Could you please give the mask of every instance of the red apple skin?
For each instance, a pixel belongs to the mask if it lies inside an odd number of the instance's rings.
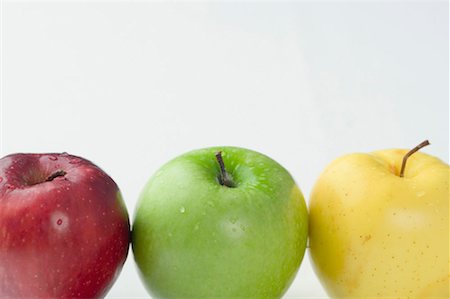
[[[127,256],[130,240],[130,228],[128,215],[117,185],[106,173],[89,161],[64,153],[62,154],[13,154],[0,159],[0,298],[96,298],[105,296],[107,292],[119,274]],[[61,170],[65,171],[65,175],[60,174],[52,179],[51,175]]]

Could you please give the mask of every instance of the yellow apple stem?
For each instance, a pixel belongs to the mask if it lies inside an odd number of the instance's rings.
[[[220,174],[218,178],[220,184],[231,188],[235,187],[233,180],[230,174],[226,171],[222,156],[222,152],[220,151],[215,155],[220,167]]]
[[[430,144],[428,140],[426,140],[424,141],[409,151],[403,158],[402,165],[400,173],[400,177],[404,177],[404,173],[406,165],[407,159],[413,154],[422,148]]]

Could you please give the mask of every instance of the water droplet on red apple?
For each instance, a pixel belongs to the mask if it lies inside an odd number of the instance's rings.
[[[49,156],[48,159],[52,161],[56,161],[58,158],[55,156]]]
[[[3,177],[0,176],[0,184],[3,180]]]
[[[69,163],[72,164],[77,164],[81,162],[81,159],[79,158],[74,158],[70,160]]]
[[[51,219],[50,217],[52,227],[58,231],[59,232],[64,232],[68,229],[69,225],[69,219],[66,214],[60,211],[56,211],[51,215]]]

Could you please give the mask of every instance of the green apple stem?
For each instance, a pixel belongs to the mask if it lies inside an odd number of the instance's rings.
[[[222,156],[222,152],[220,151],[215,155],[220,167],[220,174],[218,177],[219,182],[220,184],[231,188],[235,187],[233,180],[230,174],[226,171]]]
[[[404,156],[400,173],[400,177],[404,177],[404,173],[406,165],[407,159],[413,154],[422,148],[430,144],[428,140],[426,140],[424,141],[412,149]]]
[[[66,173],[64,170],[58,170],[56,171],[46,178],[45,182],[51,181],[57,177],[63,176],[67,174]]]

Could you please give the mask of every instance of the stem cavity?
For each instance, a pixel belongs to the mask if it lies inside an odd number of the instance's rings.
[[[218,176],[218,180],[221,185],[232,188],[236,186],[235,185],[232,178],[230,174],[226,171],[224,163],[222,156],[222,152],[220,151],[215,154],[217,160],[220,167],[220,175]]]
[[[404,177],[404,173],[406,165],[407,159],[413,154],[422,148],[430,144],[428,140],[426,140],[424,141],[409,151],[403,158],[401,169],[399,176],[402,177]]]

